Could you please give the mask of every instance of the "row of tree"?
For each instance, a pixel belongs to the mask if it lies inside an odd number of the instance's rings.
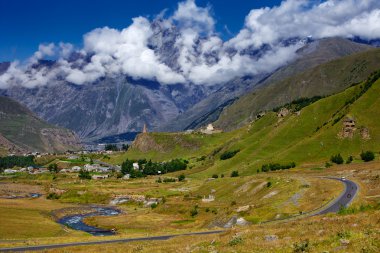
[[[266,164],[262,165],[261,171],[264,172],[274,171],[281,170],[286,170],[291,168],[295,168],[296,166],[295,162],[292,162],[288,164],[284,164],[274,163]]]
[[[181,159],[174,159],[170,161],[166,162],[152,162],[151,160],[147,161],[146,159],[142,159],[137,161],[135,160],[130,160],[128,159],[122,163],[121,171],[124,175],[129,174],[131,178],[143,177],[149,175],[156,175],[168,173],[183,170],[187,168],[188,161]],[[138,163],[139,169],[137,170],[133,167],[133,163]]]
[[[21,167],[34,166],[35,164],[34,160],[34,156],[9,156],[5,157],[0,157],[0,170],[6,169],[8,168],[12,168],[16,166]]]

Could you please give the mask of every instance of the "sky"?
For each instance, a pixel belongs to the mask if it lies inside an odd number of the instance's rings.
[[[359,38],[365,41],[380,39],[380,0],[285,0],[281,2],[237,0],[231,1],[211,1],[196,0],[166,1],[150,0],[122,1],[118,2],[110,0],[103,2],[94,0],[90,2],[80,1],[76,3],[68,1],[34,1],[0,0],[0,37],[0,61],[8,60],[12,63],[0,77],[0,89],[6,89],[14,85],[31,88],[68,82],[77,85],[91,84],[102,78],[116,78],[122,76],[127,76],[137,80],[141,79],[155,81],[163,85],[219,85],[239,77],[268,74],[297,58],[297,50],[305,46],[309,41],[333,37],[339,37],[348,39]],[[51,66],[41,64],[41,60],[54,59],[55,63]]]
[[[78,46],[82,45],[82,38],[84,34],[96,28],[107,26],[113,28],[122,29],[130,25],[133,17],[142,16],[152,18],[167,8],[168,13],[173,13],[177,7],[179,1],[173,0],[53,0],[0,0],[0,18],[1,36],[0,43],[0,62],[5,61],[22,60],[30,56],[37,50],[40,43],[61,42],[68,42]],[[216,29],[225,40],[236,34],[243,27],[245,18],[251,9],[269,6],[277,5],[282,1],[276,0],[196,0],[198,6],[211,6],[211,11],[216,21]]]

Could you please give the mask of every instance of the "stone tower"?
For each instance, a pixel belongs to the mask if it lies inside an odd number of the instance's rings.
[[[143,129],[143,133],[147,133],[147,129],[146,124],[144,124]]]

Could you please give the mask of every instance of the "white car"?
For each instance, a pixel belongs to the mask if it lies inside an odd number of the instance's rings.
[[[343,181],[347,179],[343,176],[342,178],[341,176],[341,180],[343,180]]]

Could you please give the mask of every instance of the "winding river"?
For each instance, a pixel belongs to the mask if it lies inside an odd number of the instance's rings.
[[[92,226],[87,225],[83,220],[87,217],[100,216],[113,216],[117,215],[121,213],[122,212],[118,210],[113,208],[107,207],[94,207],[94,211],[89,213],[83,214],[78,214],[66,216],[58,220],[58,223],[65,225],[73,229],[83,231],[91,234],[95,236],[107,236],[116,234],[116,232],[112,230],[108,230]]]

